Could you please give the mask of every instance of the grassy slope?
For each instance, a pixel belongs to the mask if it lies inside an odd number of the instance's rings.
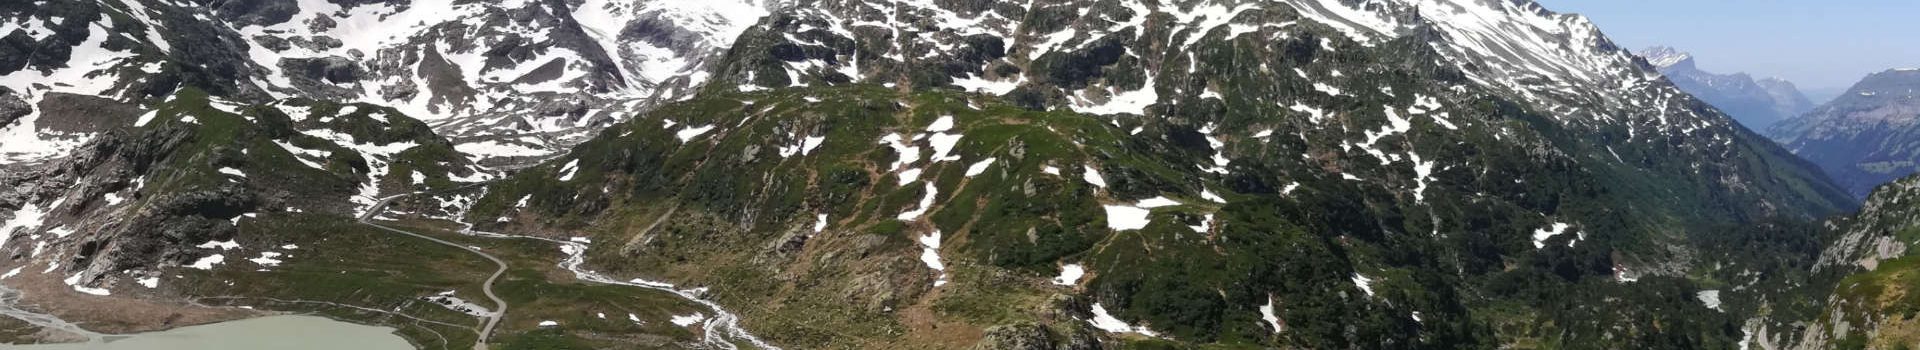
[[[567,156],[492,185],[467,218],[486,229],[592,237],[596,243],[590,262],[609,272],[715,287],[716,298],[739,311],[762,336],[795,347],[969,346],[990,324],[1047,324],[1057,341],[1086,331],[1087,305],[1098,301],[1116,315],[1197,345],[1232,347],[1283,344],[1312,347],[1479,347],[1494,343],[1555,348],[1580,344],[1731,344],[1735,318],[1705,309],[1692,297],[1698,285],[1683,279],[1653,279],[1628,287],[1612,282],[1607,246],[1648,236],[1593,236],[1570,248],[1560,239],[1537,251],[1525,235],[1487,232],[1527,232],[1548,225],[1535,212],[1573,215],[1594,230],[1633,230],[1647,223],[1607,221],[1620,218],[1578,163],[1528,161],[1525,149],[1470,131],[1422,141],[1422,154],[1475,158],[1494,172],[1471,181],[1442,179],[1430,189],[1424,206],[1401,194],[1339,178],[1331,166],[1396,184],[1409,175],[1365,161],[1299,165],[1293,142],[1276,136],[1278,147],[1244,149],[1234,164],[1254,170],[1222,178],[1203,175],[1191,165],[1211,152],[1181,144],[1197,128],[1178,119],[1144,122],[1018,109],[981,96],[936,92],[904,93],[870,86],[710,94],[616,126]],[[952,152],[962,160],[928,164],[919,181],[901,187],[887,170],[897,155],[878,139],[892,132],[913,134],[947,114],[965,135]],[[1101,205],[1124,204],[1162,195],[1184,203],[1152,210],[1153,223],[1142,230],[1108,231]],[[944,233],[941,256],[952,284],[929,288],[938,275],[921,264],[916,239],[936,230]],[[826,144],[808,156],[779,159],[772,148],[792,143],[796,136],[826,135]],[[1073,288],[1047,284],[1062,262],[1089,265],[1089,277]],[[902,223],[893,216],[917,207],[928,180],[941,190],[923,220]],[[1270,297],[1279,302],[1289,331],[1275,336],[1256,311]],[[1282,120],[1258,123],[1314,141],[1329,136]],[[1110,186],[1101,189],[1080,180],[1083,165],[1100,169]],[[675,133],[701,124],[720,127],[683,143]],[[1366,296],[1350,282],[1356,273],[1373,279],[1376,296]],[[990,156],[998,160],[979,176],[965,177],[967,166]],[[1490,195],[1462,200],[1441,193],[1474,188]],[[807,237],[819,212],[830,217],[826,232]],[[560,182],[563,166],[578,160],[573,180]],[[1227,205],[1201,199],[1203,189],[1225,196]],[[1211,231],[1194,232],[1208,214],[1215,215]],[[1127,344],[1150,347],[1163,342],[1135,338]],[[1059,176],[1040,173],[1044,165],[1062,169]],[[1295,193],[1277,193],[1292,182],[1302,185]],[[1447,232],[1435,238],[1407,233]],[[671,211],[661,227],[645,230]]]
[[[134,209],[144,215],[171,216],[220,223],[245,211],[230,239],[216,231],[185,238],[150,237],[171,240],[181,251],[166,256],[175,264],[162,267],[160,288],[124,287],[117,295],[184,301],[213,306],[246,306],[262,310],[311,313],[354,322],[395,327],[400,335],[424,348],[465,349],[474,341],[480,319],[420,299],[453,289],[458,297],[486,305],[479,285],[496,266],[463,250],[377,230],[351,221],[349,197],[355,194],[375,160],[391,164],[391,174],[380,184],[388,193],[461,187],[453,178],[472,175],[464,160],[426,126],[389,109],[363,104],[349,105],[292,99],[267,105],[223,107],[197,90],[187,89],[159,106],[148,125],[130,130],[134,137],[172,135],[180,141],[165,146],[142,175]],[[443,223],[413,223],[418,231],[493,251],[514,266],[496,288],[515,307],[495,333],[496,349],[600,348],[630,346],[675,347],[699,341],[696,331],[669,323],[671,316],[698,313],[702,307],[667,293],[631,287],[584,284],[556,266],[562,255],[553,244],[538,241],[478,239],[451,233]],[[382,161],[301,131],[322,129],[345,134],[362,143],[385,144],[408,141],[417,145]],[[154,211],[155,207],[204,193],[233,193],[246,198],[237,208]],[[322,166],[310,167],[275,141],[327,153],[324,158],[304,158]],[[222,254],[225,262],[208,271],[182,266],[213,254]],[[241,244],[239,249],[190,248],[206,240],[231,240]],[[280,252],[283,263],[273,267],[247,260],[262,257],[264,252]],[[285,105],[311,110],[304,115],[288,115]],[[135,235],[159,235],[150,228],[131,227]],[[222,167],[241,171],[245,177],[221,173]],[[411,181],[414,170],[426,176],[421,184]],[[561,327],[537,327],[547,320],[561,322]],[[628,321],[629,313],[644,323]]]
[[[172,293],[208,305],[248,306],[263,309],[315,313],[344,320],[398,328],[398,334],[426,349],[465,349],[474,339],[481,320],[420,299],[447,291],[456,291],[454,296],[490,307],[479,285],[494,269],[493,263],[459,249],[383,231],[332,216],[313,214],[270,214],[242,221],[241,249],[225,251],[227,262],[211,270],[177,269],[182,278],[165,278],[162,283]],[[431,222],[408,222],[395,225],[486,250],[507,261],[512,267],[495,288],[512,306],[495,335],[496,349],[581,349],[644,345],[664,347],[698,340],[694,332],[667,322],[672,316],[699,313],[702,307],[667,293],[631,287],[579,283],[555,264],[562,256],[552,243],[532,240],[488,239],[455,234]],[[263,250],[288,254],[278,266],[265,266],[241,259],[258,257]],[[560,327],[538,327],[541,321],[559,321]],[[640,318],[645,324],[628,321],[628,313]]]

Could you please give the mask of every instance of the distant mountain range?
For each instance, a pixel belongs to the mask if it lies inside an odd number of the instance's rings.
[[[1920,109],[1920,69],[1894,69],[1870,75],[1832,101],[1802,116],[1781,122],[1768,130],[1767,134],[1783,145],[1826,170],[1833,179],[1856,196],[1863,198],[1876,187],[1920,170]]]
[[[1699,70],[1691,54],[1668,47],[1657,46],[1641,50],[1637,53],[1651,63],[1679,88],[1722,110],[1747,127],[1757,130],[1763,130],[1777,122],[1795,117],[1813,109],[1815,105],[1793,83],[1775,78],[1754,79],[1746,73],[1720,74]]]

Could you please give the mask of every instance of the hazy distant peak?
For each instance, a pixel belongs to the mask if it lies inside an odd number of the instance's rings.
[[[1744,72],[1725,74],[1704,71],[1698,68],[1692,55],[1671,47],[1653,46],[1635,52],[1645,59],[1678,87],[1727,113],[1743,124],[1755,128],[1765,128],[1779,121],[1797,116],[1813,108],[1813,103],[1791,83],[1777,78],[1756,79]]]
[[[1666,69],[1672,67],[1683,65],[1691,65],[1693,58],[1690,53],[1680,51],[1671,47],[1661,46],[1653,46],[1638,51],[1637,54],[1646,59],[1651,64],[1660,69]]]
[[[1920,96],[1920,69],[1906,68],[1888,70],[1872,74],[1864,78],[1849,89],[1849,95],[1858,95],[1864,97],[1879,97],[1910,98]]]

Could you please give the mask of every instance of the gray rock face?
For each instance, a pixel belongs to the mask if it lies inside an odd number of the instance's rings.
[[[146,111],[140,106],[111,99],[93,96],[61,93],[49,93],[39,101],[39,106],[42,116],[37,126],[43,130],[70,133],[97,133],[116,127],[130,124],[139,115]]]
[[[1704,71],[1697,68],[1695,58],[1689,54],[1665,47],[1642,49],[1640,53],[1676,86],[1725,112],[1750,129],[1763,130],[1780,121],[1795,117],[1812,109],[1811,102],[1790,82],[1774,78],[1755,79],[1745,73],[1719,74]]]
[[[250,25],[267,25],[286,22],[301,10],[296,0],[229,0],[225,1],[218,1],[211,6],[220,18],[241,26]]]
[[[10,125],[18,119],[32,113],[32,106],[15,93],[10,90],[4,88],[0,88],[0,126]]]
[[[1095,331],[1077,322],[1055,323],[1052,327],[1063,327],[1067,329],[1057,331],[1045,326],[1027,323],[994,326],[987,329],[981,340],[972,346],[972,350],[1095,350],[1104,348]]]

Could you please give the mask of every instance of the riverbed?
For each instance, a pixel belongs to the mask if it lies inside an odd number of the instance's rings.
[[[410,350],[413,346],[395,333],[393,328],[354,324],[315,316],[293,315],[280,315],[185,327],[164,331],[126,335],[108,335],[89,343],[22,345],[0,345],[0,349],[49,350],[117,350],[121,349],[160,350],[252,350],[256,349],[311,350],[351,349],[358,350]]]

